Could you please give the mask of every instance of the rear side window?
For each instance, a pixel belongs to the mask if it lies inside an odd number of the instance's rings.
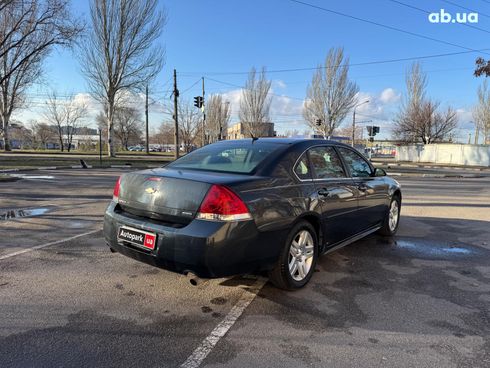
[[[333,147],[324,146],[326,147],[315,147],[309,150],[309,155],[312,167],[313,167],[315,178],[319,179],[336,178],[341,178],[346,177],[341,161],[338,155]]]
[[[346,164],[350,171],[352,177],[368,177],[372,176],[372,171],[371,167],[367,161],[359,154],[350,149],[342,148],[338,148]]]
[[[307,180],[312,178],[309,166],[308,158],[306,154],[303,154],[301,158],[298,161],[295,167],[294,166],[294,171],[298,178],[302,180]]]
[[[284,146],[283,144],[268,142],[253,142],[250,140],[244,140],[243,143],[220,143],[208,145],[190,153],[175,161],[166,167],[177,169],[189,169],[247,174],[251,173],[256,167],[272,153]]]

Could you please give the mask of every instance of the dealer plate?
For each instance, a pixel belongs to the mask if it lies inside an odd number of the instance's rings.
[[[156,237],[157,237],[155,233],[147,232],[125,226],[121,226],[118,231],[118,240],[121,241],[128,242],[137,246],[141,247],[145,249],[154,250],[156,243]]]

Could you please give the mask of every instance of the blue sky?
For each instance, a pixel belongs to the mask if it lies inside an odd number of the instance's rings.
[[[462,46],[458,47],[409,35],[344,17],[287,0],[247,1],[221,0],[175,0],[161,2],[168,14],[168,22],[160,42],[166,46],[166,65],[153,86],[152,98],[160,103],[169,104],[172,70],[177,68],[182,97],[189,100],[200,93],[200,83],[189,89],[202,75],[206,78],[206,94],[223,93],[232,103],[234,113],[238,110],[239,89],[231,85],[243,86],[247,72],[252,66],[265,67],[270,70],[314,67],[323,62],[329,47],[343,46],[352,64],[467,51],[467,49],[490,49],[490,3],[482,0],[452,0],[450,1],[479,12],[479,23],[470,25],[480,28],[476,29],[460,24],[435,24],[429,22],[426,13],[389,0],[333,0],[329,1],[309,0],[304,2]],[[428,94],[445,106],[449,104],[460,110],[461,138],[467,139],[471,110],[476,100],[476,88],[484,79],[471,76],[476,56],[489,56],[482,53],[467,53],[459,55],[427,59],[421,61],[429,76]],[[372,102],[357,110],[382,126],[383,136],[389,135],[389,128],[404,90],[404,74],[411,61],[352,66],[350,70],[351,79],[357,82],[361,91],[361,98],[369,98]],[[269,78],[273,80],[273,93],[284,97],[273,97],[272,116],[278,130],[297,129],[304,131],[301,115],[301,106],[312,71],[269,73]],[[55,51],[46,64],[45,86],[33,88],[32,95],[40,100],[47,89],[54,88],[61,93],[68,92],[82,93],[87,92],[85,80],[79,71],[78,60],[68,51]],[[442,8],[451,13],[469,12],[440,0],[401,0],[399,1],[430,12],[439,12]],[[154,128],[167,118],[155,104],[151,116],[151,123]],[[74,12],[87,16],[88,1],[73,2]],[[25,119],[35,117],[36,108],[18,115]]]

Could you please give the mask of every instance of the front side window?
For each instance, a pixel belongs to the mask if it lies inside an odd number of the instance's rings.
[[[315,147],[309,150],[309,155],[311,164],[313,168],[316,179],[341,178],[346,176],[340,159],[333,147],[329,147]]]
[[[338,148],[346,164],[350,171],[352,177],[368,177],[372,176],[372,171],[371,167],[367,161],[359,154],[349,149],[345,148]]]

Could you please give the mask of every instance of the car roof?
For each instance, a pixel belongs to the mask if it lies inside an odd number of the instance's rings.
[[[340,146],[351,147],[341,142],[332,140],[313,138],[286,138],[266,137],[256,139],[255,144],[268,142],[266,143],[276,143],[290,145],[297,145],[307,143],[309,143],[309,146],[328,144]],[[247,142],[252,142],[252,138],[246,138],[248,139],[228,140],[223,140],[215,143],[238,143],[236,144]]]

